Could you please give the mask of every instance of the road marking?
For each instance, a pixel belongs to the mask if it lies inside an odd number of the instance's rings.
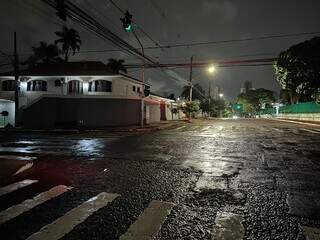
[[[29,162],[31,163],[28,163],[23,166],[13,174],[14,176],[19,174],[33,167],[33,162]]]
[[[68,233],[73,230],[73,228],[84,221],[95,212],[104,207],[111,202],[120,195],[119,194],[107,193],[103,192],[88,200],[77,207],[71,210],[64,215],[53,222],[41,228],[39,232],[33,234],[26,240],[44,240],[42,239],[51,240],[56,240],[61,238]]]
[[[283,131],[277,128],[272,128],[272,130],[274,130],[278,132],[283,133]]]
[[[320,240],[320,229],[308,227],[306,226],[302,226],[303,231],[306,238],[306,240]]]
[[[71,189],[73,188],[62,185],[59,185],[52,188],[48,191],[42,193],[31,199],[26,200],[21,203],[17,205],[15,205],[1,212],[0,213],[0,224],[1,224],[12,219],[25,212],[49,200],[58,196]]]
[[[243,220],[243,217],[239,215],[227,212],[223,212],[218,214],[215,220],[215,225],[213,231],[213,235],[212,240],[224,240],[228,239],[233,240],[242,240],[244,237],[244,232],[245,232],[244,228],[242,224]]]
[[[17,190],[24,187],[28,186],[34,183],[36,183],[39,181],[37,180],[32,180],[26,179],[28,180],[25,180],[11,184],[7,186],[0,188],[0,196],[4,195]]]
[[[269,119],[271,120],[278,121],[287,122],[299,124],[306,125],[315,126],[319,127],[319,124],[314,123],[316,124],[305,122],[301,122],[288,120],[280,119],[272,118],[274,119]]]
[[[301,129],[301,130],[312,133],[320,133],[319,131],[312,130],[308,129]]]
[[[180,130],[186,128],[186,126],[183,126],[176,128],[176,130]]]
[[[210,126],[206,126],[208,127],[205,127],[201,130],[206,131],[212,127]]]
[[[142,214],[138,218],[129,228],[128,231],[119,238],[121,240],[147,240],[154,239],[160,230],[161,226],[164,222],[166,218],[170,213],[175,204],[167,202],[157,201],[152,201]]]

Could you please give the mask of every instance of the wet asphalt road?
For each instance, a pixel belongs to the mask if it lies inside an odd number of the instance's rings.
[[[0,197],[0,212],[8,208],[60,184],[74,188],[35,207],[0,225],[0,237],[6,240],[26,238],[91,198],[102,192],[120,194],[117,198],[97,211],[61,238],[66,240],[111,239],[119,239],[146,209],[152,200],[157,200],[176,204],[156,235],[155,240],[184,239],[213,239],[216,216],[220,213],[233,213],[243,217],[244,239],[305,239],[301,226],[320,228],[320,127],[266,120],[197,120],[190,124],[181,122],[168,129],[150,133],[91,133],[62,135],[36,134],[8,134],[0,137],[0,187],[26,179],[34,179],[38,182]],[[32,167],[15,175],[14,174],[19,168],[32,161]]]

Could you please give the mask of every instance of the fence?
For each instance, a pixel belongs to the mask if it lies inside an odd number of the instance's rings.
[[[290,105],[279,107],[279,114],[290,114],[309,113],[320,113],[320,104],[318,104],[315,102],[303,102],[305,103],[301,103]],[[260,112],[261,115],[272,115],[276,114],[276,109],[274,108],[269,108],[265,109],[262,109]]]
[[[284,106],[279,108],[279,113],[320,113],[320,104],[318,104],[314,102],[304,102],[306,103],[301,103],[290,105]]]

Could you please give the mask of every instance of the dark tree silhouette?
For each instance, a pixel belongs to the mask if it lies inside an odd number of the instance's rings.
[[[62,46],[62,50],[64,54],[64,61],[67,62],[69,61],[70,54],[75,55],[76,52],[80,50],[81,42],[81,40],[78,32],[74,29],[70,29],[65,26],[64,26],[61,32],[55,32],[56,36],[60,38],[55,41],[55,44],[61,44]]]
[[[108,69],[110,69],[113,73],[117,74],[121,71],[127,73],[127,70],[125,66],[124,67],[124,62],[126,61],[119,59],[121,60],[117,60],[112,58],[107,61],[109,61],[107,65]]]
[[[281,53],[278,58],[274,65],[275,70],[277,79],[281,86],[287,93],[291,103],[294,103],[297,93],[301,101],[308,101],[320,98],[319,93],[320,95],[320,54],[320,37],[315,37],[310,40],[300,43],[291,47],[287,50]]]
[[[40,45],[36,47],[32,47],[33,53],[33,55],[28,58],[23,64],[25,64],[31,67],[38,63],[45,63],[62,62],[62,60],[59,56],[61,52],[61,51],[57,46],[53,44],[49,44],[49,45],[45,42],[40,42]]]

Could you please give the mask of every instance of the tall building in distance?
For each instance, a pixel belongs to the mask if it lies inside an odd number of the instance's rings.
[[[244,92],[244,94],[250,91],[251,90],[255,90],[255,88],[253,88],[253,85],[251,81],[245,81],[242,85],[240,89],[240,93],[243,94]]]
[[[223,88],[218,86],[211,86],[209,90],[209,97],[213,99],[218,99],[220,94],[223,94]]]

